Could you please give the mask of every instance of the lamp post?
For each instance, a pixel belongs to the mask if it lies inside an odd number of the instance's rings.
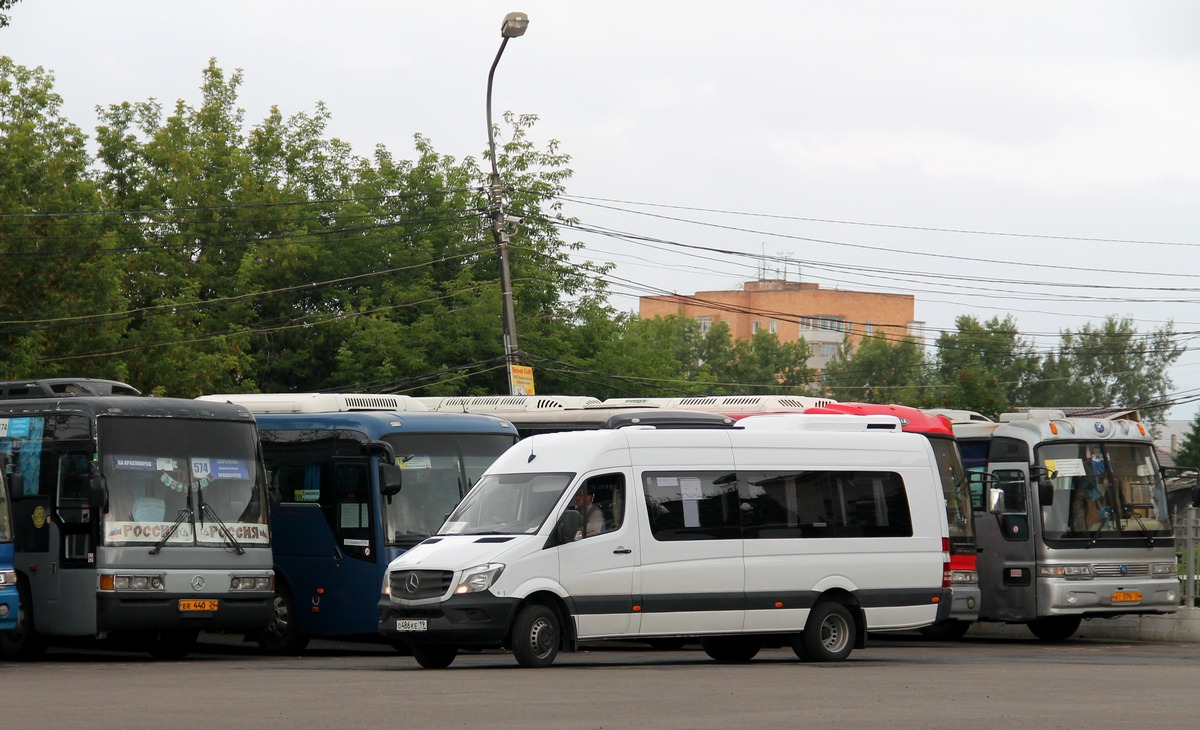
[[[492,94],[494,73],[509,39],[522,36],[528,27],[528,17],[524,13],[512,12],[506,15],[501,28],[502,40],[488,75],[486,104],[491,180],[489,191],[490,212],[493,233],[498,251],[503,305],[505,355],[509,390],[509,394],[516,395],[513,377],[513,368],[519,351],[517,339],[508,249],[509,235],[505,228],[505,216],[503,208],[502,186],[497,164],[492,111]]]

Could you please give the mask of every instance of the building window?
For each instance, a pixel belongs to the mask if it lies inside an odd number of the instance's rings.
[[[821,343],[819,349],[819,356],[821,357],[830,358],[836,356],[838,347],[837,344],[831,343]]]
[[[757,334],[761,329],[759,320],[753,320],[752,323],[752,334]]]
[[[713,318],[710,316],[697,316],[696,319],[701,334],[707,334],[711,329],[713,322]]]
[[[866,336],[872,336],[874,333],[874,325],[870,323],[866,323],[864,326],[864,332]]]
[[[773,334],[777,334],[778,330],[778,320],[769,320],[769,332]]]

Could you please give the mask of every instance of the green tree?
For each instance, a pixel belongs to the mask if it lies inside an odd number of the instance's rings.
[[[1037,378],[1040,359],[1031,344],[1020,336],[1015,320],[1010,316],[1004,318],[994,317],[983,324],[972,316],[959,316],[956,320],[956,333],[942,332],[937,341],[937,350],[932,369],[932,384],[936,389],[927,400],[930,406],[973,410],[993,418],[1013,406],[1026,402],[1026,394]]]
[[[883,334],[863,337],[856,349],[847,341],[841,345],[838,354],[824,367],[822,381],[827,393],[836,400],[875,403],[893,403],[920,406],[925,392],[923,386],[926,379],[924,353],[915,340],[908,337],[892,343]]]
[[[1071,395],[1084,398],[1082,403],[1059,403],[1065,405],[1111,406],[1142,409],[1143,419],[1155,425],[1163,420],[1173,383],[1169,375],[1169,368],[1185,350],[1176,343],[1173,322],[1145,334],[1139,334],[1130,319],[1110,316],[1098,325],[1086,324],[1076,332],[1063,331],[1056,355],[1062,371],[1068,372]]]
[[[1200,467],[1200,411],[1198,411],[1191,423],[1188,431],[1185,435],[1177,453],[1174,458],[1176,464],[1182,467]]]
[[[7,27],[10,23],[10,17],[7,12],[20,0],[0,0],[0,11],[6,11],[4,12],[0,12],[0,28]]]
[[[88,356],[117,350],[124,330],[119,313],[128,308],[122,294],[119,259],[115,256],[111,217],[102,213],[100,191],[89,175],[85,134],[59,114],[63,99],[53,91],[53,76],[42,69],[23,67],[0,55],[0,255],[5,263],[0,270],[0,368],[6,378],[22,378],[80,374],[123,379],[126,373],[119,358]]]

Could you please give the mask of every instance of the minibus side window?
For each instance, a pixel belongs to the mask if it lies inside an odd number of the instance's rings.
[[[680,471],[645,472],[643,476],[651,533],[656,540],[665,541],[703,539],[739,539],[741,535],[741,511],[736,474],[728,472],[702,471]]]
[[[744,534],[747,539],[826,538],[864,537],[906,537],[912,535],[912,523],[903,478],[894,472],[841,471],[751,471],[738,472],[738,481],[741,486],[741,509]]]
[[[581,514],[583,527],[577,539],[592,537],[618,530],[624,522],[625,504],[625,479],[621,473],[590,477],[579,488],[569,508],[578,510]]]

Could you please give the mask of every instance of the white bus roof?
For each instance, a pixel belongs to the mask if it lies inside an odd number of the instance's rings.
[[[784,414],[761,414],[751,415],[741,419],[737,423],[736,428],[766,431],[831,431],[852,432],[865,431],[902,432],[903,424],[899,418],[889,415],[859,415],[782,413]]]
[[[201,396],[196,400],[203,400],[236,403],[257,414],[309,413],[326,413],[356,411],[425,411],[430,410],[423,404],[409,396],[386,394],[342,394],[301,393],[297,394],[218,394]]]
[[[601,405],[600,399],[589,396],[571,396],[551,395],[517,396],[467,396],[445,397],[419,397],[414,399],[432,411],[496,413],[532,411],[590,407]]]
[[[760,413],[800,411],[816,407],[822,407],[837,402],[832,399],[789,395],[727,395],[723,396],[697,396],[662,398],[615,398],[604,400],[604,406],[630,406],[659,407],[719,412],[728,414],[733,413]]]

